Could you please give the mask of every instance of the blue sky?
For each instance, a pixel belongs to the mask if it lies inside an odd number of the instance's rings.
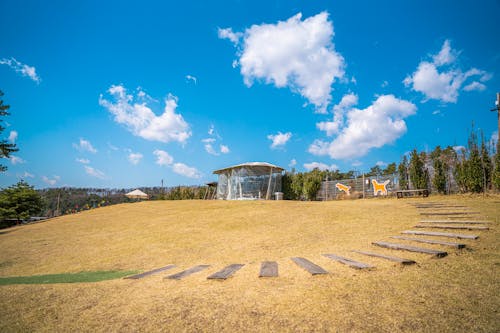
[[[212,170],[250,161],[264,161],[301,171],[314,167],[364,171],[375,165],[400,161],[402,155],[412,149],[429,150],[438,145],[464,146],[473,121],[489,140],[497,131],[496,115],[491,111],[499,89],[500,46],[498,42],[500,5],[498,1],[217,1],[105,1],[6,1],[1,1],[0,88],[5,94],[3,101],[11,106],[11,116],[4,118],[8,127],[1,135],[21,148],[11,159],[1,161],[10,169],[0,176],[0,186],[7,186],[22,178],[39,188],[63,186],[94,187],[120,187],[159,186],[163,178],[165,186],[199,184],[216,179]]]

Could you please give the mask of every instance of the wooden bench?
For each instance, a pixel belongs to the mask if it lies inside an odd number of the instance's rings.
[[[423,197],[428,197],[429,195],[429,190],[427,189],[417,189],[413,190],[400,190],[396,191],[397,199],[411,196],[417,196],[421,195]]]

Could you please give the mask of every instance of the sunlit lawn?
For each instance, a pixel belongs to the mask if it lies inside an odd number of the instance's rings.
[[[304,202],[153,201],[105,207],[36,224],[3,230],[0,234],[0,277],[20,277],[102,271],[145,271],[172,264],[178,267],[169,271],[138,280],[115,279],[101,282],[38,284],[15,284],[0,286],[0,331],[291,331],[497,331],[499,327],[500,285],[499,238],[500,196],[453,196],[422,199],[375,199],[350,201]],[[420,219],[417,209],[408,203],[430,201],[459,203],[470,207],[492,222],[489,231],[463,231],[480,235],[479,240],[464,240],[468,248],[460,250],[433,245],[411,244],[419,246],[447,250],[450,254],[442,259],[433,259],[427,255],[374,248],[371,242],[389,238],[413,227]],[[375,265],[376,269],[368,271],[355,270],[320,256],[324,253],[333,253]],[[405,267],[394,263],[353,253],[352,250],[369,250],[416,260],[419,264]],[[289,260],[296,256],[305,257],[329,271],[328,275],[312,276]],[[206,280],[207,276],[232,263],[246,264],[233,277],[225,281]],[[179,281],[163,279],[168,275],[199,264],[212,265],[209,269]],[[258,279],[260,263],[266,260],[278,261],[280,277],[276,278]]]

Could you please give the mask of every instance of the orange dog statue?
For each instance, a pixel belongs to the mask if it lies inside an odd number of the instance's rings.
[[[386,180],[386,181],[382,183],[378,183],[377,180],[373,179],[372,180],[373,188],[374,192],[374,196],[377,196],[379,191],[381,194],[382,195],[387,195],[388,193],[386,186],[390,181],[391,180]]]
[[[347,195],[350,195],[350,191],[351,187],[340,183],[336,183],[335,187],[340,191],[344,191]]]

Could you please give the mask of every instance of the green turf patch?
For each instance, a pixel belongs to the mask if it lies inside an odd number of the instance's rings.
[[[138,271],[92,271],[90,272],[68,273],[56,274],[10,277],[0,277],[0,285],[25,284],[43,284],[66,283],[96,282],[121,278],[138,273]]]

